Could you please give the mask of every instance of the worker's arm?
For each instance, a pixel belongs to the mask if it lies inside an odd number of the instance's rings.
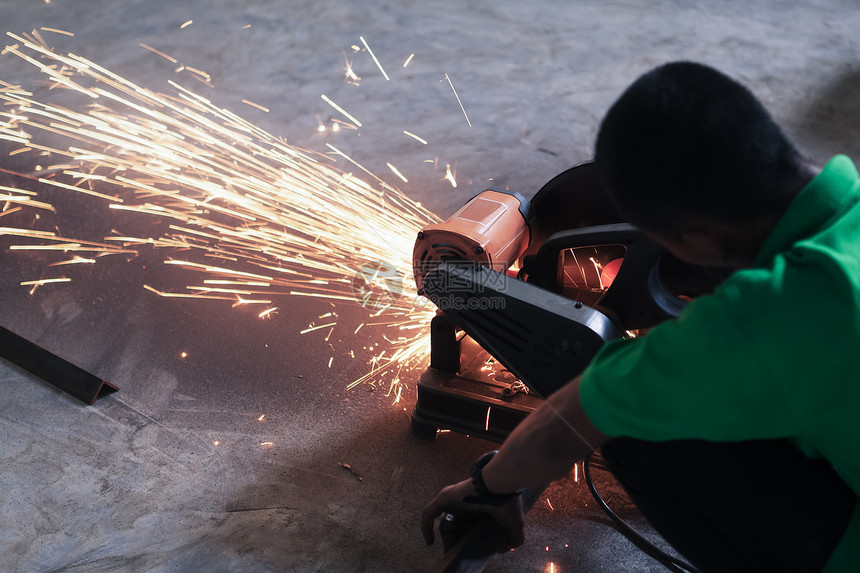
[[[609,439],[592,425],[583,411],[579,396],[580,378],[578,377],[555,393],[537,410],[525,418],[508,437],[495,457],[483,468],[482,475],[486,486],[492,493],[503,494],[517,491],[525,487],[543,485],[567,475],[576,461],[582,459]],[[427,543],[432,544],[434,537],[433,530],[435,519],[443,513],[457,510],[489,513],[506,529],[513,547],[522,544],[522,507],[519,495],[503,506],[480,505],[464,501],[466,497],[477,495],[470,479],[442,489],[426,507],[421,518],[422,532]]]
[[[567,475],[576,461],[583,459],[610,439],[592,425],[582,408],[579,396],[580,378],[577,377],[548,398],[541,407],[522,421],[507,438],[499,452],[484,468],[482,473],[485,485],[493,493],[504,493],[516,491],[523,488],[543,485]]]

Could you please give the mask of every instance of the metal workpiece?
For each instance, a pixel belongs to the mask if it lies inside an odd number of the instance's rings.
[[[92,405],[97,398],[118,391],[118,387],[94,375],[4,327],[0,327],[0,357],[12,363],[76,398],[87,405]]]

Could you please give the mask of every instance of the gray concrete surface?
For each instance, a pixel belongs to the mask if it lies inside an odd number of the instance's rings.
[[[143,281],[166,280],[149,260],[104,263],[72,284],[41,287],[32,296],[18,283],[42,272],[46,258],[8,251],[9,239],[0,241],[0,323],[117,384],[122,390],[88,408],[5,363],[0,365],[0,571],[422,571],[439,556],[438,547],[425,548],[416,527],[420,509],[437,488],[462,477],[473,459],[492,445],[450,433],[426,444],[410,435],[408,414],[415,400],[413,380],[398,405],[379,387],[345,388],[367,368],[359,359],[326,368],[332,350],[299,332],[329,306],[283,299],[280,313],[269,321],[213,301],[165,301],[142,289]],[[599,118],[627,83],[654,65],[678,58],[710,63],[747,83],[808,155],[821,163],[838,151],[860,160],[860,12],[853,0],[731,2],[717,1],[458,2],[165,0],[0,2],[1,27],[15,33],[48,26],[76,33],[74,38],[43,32],[59,50],[79,53],[152,89],[167,90],[167,79],[194,82],[137,44],[146,43],[211,74],[214,89],[202,88],[209,97],[295,144],[321,151],[330,141],[394,184],[385,162],[396,164],[410,180],[397,186],[444,217],[491,180],[530,196],[554,174],[589,157]],[[528,519],[526,546],[495,560],[488,571],[557,571],[660,571],[613,529],[572,476],[552,486]],[[63,226],[85,230],[106,225],[86,204],[56,197]],[[319,98],[324,92],[364,122],[362,130],[318,133],[316,126],[338,115]],[[336,354],[383,341],[380,330],[337,336]],[[38,87],[35,75],[2,57],[0,79]],[[645,527],[610,478],[598,480],[626,517]],[[386,82],[366,53],[350,54],[363,35],[392,77]],[[344,82],[344,51],[362,80],[358,87]],[[429,145],[404,145],[402,129],[424,136]],[[471,129],[444,78],[448,73],[472,122]],[[359,323],[364,310],[343,308],[341,320]],[[458,188],[443,180],[446,162],[456,169]],[[243,97],[270,108],[267,114],[243,105]],[[348,463],[363,480],[342,467]]]

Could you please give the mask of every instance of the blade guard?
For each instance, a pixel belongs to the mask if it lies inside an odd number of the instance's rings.
[[[664,248],[650,238],[638,228],[628,224],[612,224],[577,229],[554,234],[546,241],[527,267],[528,282],[555,292],[560,282],[560,274],[563,270],[559,263],[561,252],[566,249],[597,245],[617,244],[624,245],[627,251],[616,277],[599,302],[599,306],[611,310],[625,330],[648,328],[668,319],[677,318],[687,303],[674,295],[666,286],[660,275],[660,259],[668,254]]]
[[[474,263],[445,263],[425,276],[425,295],[461,328],[540,397],[546,397],[581,373],[606,341],[622,336],[623,332],[604,314],[583,304]]]

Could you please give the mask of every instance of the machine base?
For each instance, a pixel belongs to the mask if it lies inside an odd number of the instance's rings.
[[[467,337],[462,342],[468,349],[464,356],[470,356],[460,373],[451,373],[431,366],[421,376],[418,383],[418,398],[412,417],[412,431],[422,439],[431,440],[435,438],[438,430],[449,430],[501,443],[518,423],[544,402],[536,396],[529,394],[516,378],[506,371],[496,372],[490,365],[493,361],[489,354]]]

